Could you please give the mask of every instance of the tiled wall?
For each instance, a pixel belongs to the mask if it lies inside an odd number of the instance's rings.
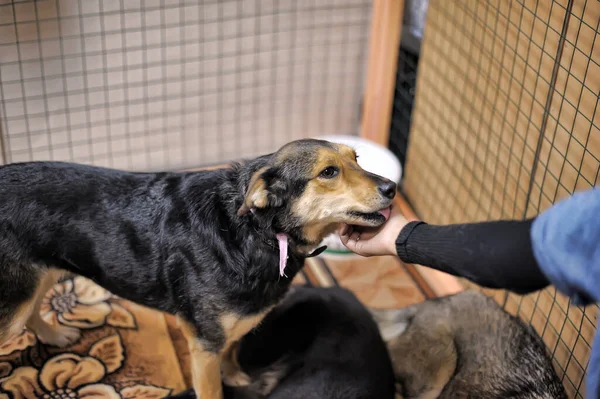
[[[195,0],[54,0],[20,1],[0,0],[0,113],[4,162],[39,160],[66,160],[136,170],[190,167],[212,164],[266,153],[293,139],[324,134],[353,134],[357,132],[364,71],[371,0],[314,0],[310,1],[272,0],[199,1]]]

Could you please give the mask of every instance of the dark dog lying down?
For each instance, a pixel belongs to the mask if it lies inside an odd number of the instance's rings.
[[[500,308],[494,300],[477,291],[466,291],[456,295],[431,300],[409,307],[395,310],[373,311],[392,358],[400,391],[404,398],[484,398],[545,399],[567,397],[561,382],[553,368],[544,344],[534,330]]]
[[[341,288],[316,288],[298,287],[268,315],[259,327],[242,339],[238,354],[241,367],[252,377],[251,385],[237,388],[225,387],[226,399],[247,399],[274,398],[278,399],[313,398],[325,399],[344,398],[392,398],[394,394],[394,374],[398,393],[404,398],[469,398],[562,399],[567,397],[561,383],[552,366],[543,343],[533,330],[501,309],[492,299],[477,291],[468,291],[452,296],[430,300],[414,306],[399,309],[368,312],[351,293]],[[371,315],[375,318],[391,355],[394,372],[380,335]],[[194,392],[190,390],[176,396],[180,398],[195,398]]]
[[[324,288],[294,287],[282,303],[273,310],[256,329],[244,337],[239,345],[238,358],[241,368],[253,379],[250,386],[235,388],[224,386],[225,399],[257,399],[267,397],[275,399],[304,399],[308,398],[331,399],[381,399],[394,398],[394,376],[392,366],[384,343],[370,313],[351,292],[341,288]],[[195,398],[194,392],[190,390],[179,394],[176,398]]]

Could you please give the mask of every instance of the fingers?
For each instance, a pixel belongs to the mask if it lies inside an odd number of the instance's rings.
[[[342,226],[338,232],[341,240],[344,246],[349,250],[360,255],[365,256],[370,256],[362,252],[363,243],[361,240],[361,232],[356,230],[351,226],[346,225]]]
[[[351,228],[349,225],[345,224],[343,224],[340,228],[338,232],[338,233],[340,236],[344,236],[347,235]]]
[[[351,225],[343,224],[338,233],[343,242],[345,243],[349,240],[351,235],[355,232]]]
[[[350,240],[356,242],[360,240],[360,233],[355,231],[355,233],[354,231],[350,237]]]
[[[341,241],[344,246],[351,251],[353,250],[350,246],[349,248],[350,235],[352,234],[351,227],[347,225],[343,225],[338,232]]]

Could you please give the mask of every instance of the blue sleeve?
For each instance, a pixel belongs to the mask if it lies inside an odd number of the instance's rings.
[[[600,301],[600,188],[595,188],[588,191],[578,193],[565,200],[561,201],[551,208],[537,217],[532,226],[531,235],[534,255],[542,271],[553,285],[566,295],[572,298],[575,303],[582,305]]]
[[[542,271],[553,285],[562,292],[572,298],[573,302],[580,305],[585,305],[595,302],[600,302],[600,187],[584,192],[578,193],[554,206],[537,217],[532,226],[531,235],[534,255]],[[588,398],[600,398],[600,333],[596,333],[588,366],[586,389]]]

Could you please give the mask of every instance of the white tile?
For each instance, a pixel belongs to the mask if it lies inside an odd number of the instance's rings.
[[[59,57],[61,57],[61,50],[60,43],[58,39],[51,39],[47,40],[42,40],[40,50],[43,55],[44,60],[48,60],[48,62],[55,62],[58,64],[62,65],[62,62]]]
[[[52,129],[63,128],[67,126],[67,119],[65,114],[59,114],[53,113],[49,115],[49,125],[50,129]]]
[[[15,21],[17,22],[36,21],[35,10],[35,6],[34,2],[28,2],[24,3],[14,3],[14,11]]]
[[[103,12],[114,11],[119,11],[121,8],[121,1],[123,0],[102,0],[102,8]]]
[[[182,47],[178,45],[172,45],[167,47],[166,52],[167,59],[171,61],[171,62],[181,60],[182,56]]]
[[[57,38],[59,37],[59,28],[58,21],[54,20],[47,20],[45,21],[40,21],[38,22],[40,34],[40,38],[43,40]]]
[[[6,82],[15,80],[19,80],[22,78],[21,75],[20,69],[18,64],[8,64],[4,65],[0,64],[0,74],[1,76],[3,81]]]
[[[124,28],[123,21],[123,16],[119,13],[112,13],[110,14],[103,14],[104,28],[106,32],[110,32],[114,34],[118,34],[116,32]]]
[[[213,22],[205,22],[201,25],[203,25],[203,32],[202,39],[205,41],[211,40],[215,40],[218,38],[219,34],[219,23]]]
[[[243,18],[241,22],[240,35],[243,36],[249,35],[253,35],[257,32],[257,28],[256,21],[254,18]]]
[[[46,19],[54,18],[57,16],[56,1],[52,0],[50,1],[37,1],[35,2],[37,9],[37,16],[39,20]]]
[[[142,4],[141,0],[126,0],[128,1],[123,1],[123,7],[125,10],[136,11],[142,9]],[[135,14],[133,13],[127,13],[130,14]]]
[[[143,40],[144,40],[142,31],[133,31],[126,33],[125,39],[126,37],[125,44],[126,48],[131,49],[140,49],[144,45]]]
[[[225,40],[220,43],[220,52],[223,54],[229,54],[238,52],[238,48],[240,44],[238,40],[239,39],[227,39],[229,40]]]
[[[145,99],[144,94],[144,88],[142,87],[130,87],[128,90],[128,96],[130,100],[141,100]]]
[[[144,75],[142,70],[138,68],[139,69],[128,70],[126,73],[126,77],[128,84],[133,84],[143,82]]]
[[[101,123],[105,122],[108,118],[107,108],[101,107],[103,108],[91,110],[89,114],[90,123],[94,124]]]
[[[92,16],[88,17],[83,17],[82,19],[82,23],[83,33],[88,34],[94,33],[98,33],[102,31],[101,26],[101,20],[100,16]]]
[[[201,56],[201,48],[199,43],[189,43],[191,44],[186,44],[183,49],[183,50],[185,57],[188,61],[191,59],[195,59]]]
[[[100,11],[100,2],[94,1],[86,1],[84,0],[79,2],[80,7],[80,11],[82,15],[94,14],[98,14]]]
[[[14,17],[14,12],[13,14],[12,6],[8,5],[9,6],[2,6],[0,1],[0,25],[9,24],[11,24],[15,22]]]
[[[193,5],[186,5],[184,8],[184,15],[185,23],[188,24],[193,22],[196,24],[192,25],[186,26],[186,30],[194,27],[198,27],[197,23],[202,19],[202,5],[197,5],[191,4]]]
[[[138,117],[142,117],[145,115],[144,106],[141,104],[133,104],[128,107],[129,115],[129,117],[133,118]]]
[[[58,6],[59,12],[61,17],[72,16],[77,16],[79,13],[79,1],[77,0],[57,0],[58,2]]]
[[[39,96],[43,94],[43,86],[41,81],[28,81],[23,83],[24,93],[25,97],[28,97]]]
[[[232,20],[223,21],[221,22],[222,26],[220,28],[222,33],[222,37],[227,37],[240,36],[240,23],[239,19],[234,19]]]
[[[124,58],[123,53],[114,53],[110,54],[106,54],[106,67],[110,69],[115,69],[122,68],[124,65]]]
[[[70,125],[79,126],[85,125],[85,124],[89,123],[87,113],[86,111],[77,111],[75,112],[70,112],[69,115],[69,121]],[[80,103],[79,106],[82,106],[86,104]]]
[[[140,29],[142,25],[142,14],[138,13],[127,13],[124,19],[124,24],[125,28],[129,30]]]
[[[28,62],[24,62],[20,65],[23,70],[23,78],[25,79],[40,78],[42,75],[42,67],[39,61],[35,60],[37,61]]]
[[[146,29],[149,29],[155,27],[159,27],[161,24],[161,11],[159,10],[149,10],[144,13],[143,17],[144,17]]]
[[[6,26],[0,26],[0,44],[11,43],[15,43],[16,41],[16,31],[14,25],[10,25]],[[6,46],[2,46],[2,50],[4,51],[8,47]]]
[[[63,40],[63,44],[62,48],[64,52],[64,55],[74,55],[81,54],[82,52],[82,43],[81,38],[64,38]]]
[[[187,41],[192,40],[197,40],[200,38],[201,30],[201,25],[200,25],[196,23],[192,24],[189,24],[183,27],[183,33]],[[186,16],[187,18],[187,13]]]
[[[181,12],[180,8],[169,8],[171,9],[166,9],[163,11],[163,15],[164,23],[168,25],[176,24],[180,24],[182,23],[181,18]]]
[[[23,22],[17,24],[17,35],[19,42],[30,41],[39,39],[37,31],[37,26],[36,22]]]
[[[125,120],[127,108],[126,107],[119,105],[114,105],[116,106],[111,106],[109,109],[111,121],[118,121],[120,122]],[[115,124],[112,129],[116,129],[119,127],[119,123]]]

